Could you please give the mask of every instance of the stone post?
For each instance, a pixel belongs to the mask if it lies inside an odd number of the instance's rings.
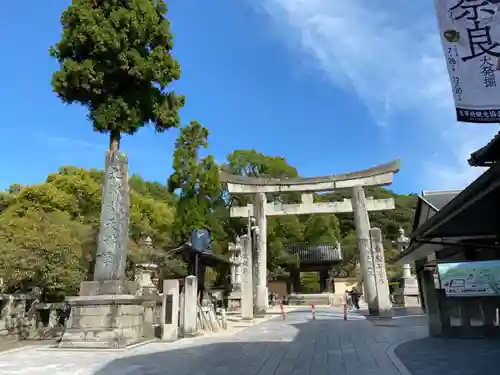
[[[129,222],[130,196],[128,181],[128,159],[124,153],[112,150],[107,150],[106,155],[102,196],[99,238],[94,271],[94,281],[117,280],[123,279],[125,275],[125,267],[127,255],[127,249]]]
[[[352,190],[352,198],[351,196],[358,245],[360,256],[360,263],[363,280],[363,284],[364,298],[368,305],[369,313],[372,314],[377,314],[377,306],[376,299],[377,293],[375,279],[375,274],[373,265],[373,261],[370,243],[370,226],[368,214],[366,207],[366,200],[364,191],[362,186],[354,186]]]
[[[161,339],[167,341],[174,341],[178,339],[179,311],[179,302],[180,298],[179,293],[179,280],[172,279],[174,280],[164,280],[163,285],[162,312],[162,334]]]
[[[241,307],[242,319],[247,320],[252,320],[254,316],[253,305],[253,283],[252,254],[251,243],[249,235],[245,235],[241,237],[242,255],[242,271],[241,294]]]
[[[183,328],[184,332],[183,333],[185,337],[193,336],[197,335],[198,331],[197,316],[198,307],[197,294],[198,287],[197,286],[197,277],[192,275],[185,278],[184,291],[184,295]]]
[[[265,193],[258,193],[255,195],[254,212],[259,230],[258,233],[258,242],[255,267],[256,267],[257,286],[256,295],[256,314],[265,314],[268,306],[267,270],[267,219],[265,210],[267,202],[267,199]]]
[[[382,231],[378,228],[372,228],[370,231],[370,235],[372,255],[376,285],[376,307],[378,315],[382,317],[391,317],[392,303],[391,305],[389,286],[386,271],[385,257],[383,245]]]

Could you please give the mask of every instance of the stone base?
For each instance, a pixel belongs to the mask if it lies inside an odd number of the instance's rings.
[[[403,307],[420,307],[421,305],[420,295],[419,291],[418,282],[416,278],[412,276],[407,277],[403,277],[399,282],[399,287],[394,291],[393,296],[395,304]]]
[[[59,345],[60,348],[92,348],[117,349],[141,342],[143,338],[144,324],[144,310],[142,298],[129,295],[103,295],[95,296],[68,297],[67,301],[71,306],[71,314],[68,325]]]
[[[241,309],[241,292],[239,291],[234,291],[229,294],[228,299],[228,311],[237,311]]]
[[[136,295],[138,291],[139,287],[138,283],[134,281],[124,280],[108,280],[104,281],[85,281],[81,283],[79,295],[82,296],[111,295]]]
[[[80,296],[76,297],[68,297],[67,301],[71,307],[71,314],[67,326],[58,348],[117,349],[139,343],[145,339],[144,334],[148,327],[145,327],[145,315],[144,298],[136,295],[139,286],[135,281],[119,280],[109,281],[87,281],[81,283]]]
[[[394,303],[399,306],[406,307],[421,307],[421,302],[419,293],[414,291],[403,290],[400,292],[394,293]]]

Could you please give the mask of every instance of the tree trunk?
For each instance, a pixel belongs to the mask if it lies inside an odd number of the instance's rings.
[[[119,130],[111,130],[110,135],[110,150],[113,151],[118,151],[120,147],[121,135]]]

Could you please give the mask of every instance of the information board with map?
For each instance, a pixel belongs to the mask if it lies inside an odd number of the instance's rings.
[[[441,286],[445,291],[446,295],[450,297],[467,297],[490,296],[500,296],[500,259],[493,261],[466,262],[452,263],[441,263],[437,265]]]

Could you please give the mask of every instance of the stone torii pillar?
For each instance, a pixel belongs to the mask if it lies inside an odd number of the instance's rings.
[[[376,283],[372,256],[370,236],[370,225],[368,213],[366,205],[366,199],[363,187],[359,186],[354,186],[352,189],[352,202],[358,247],[360,255],[360,262],[363,278],[363,287],[364,297],[369,309],[369,313],[372,314],[376,313],[377,309],[377,305],[376,301],[377,293]]]
[[[257,315],[265,314],[268,307],[267,269],[267,220],[266,211],[267,199],[265,193],[256,193],[254,201],[254,212],[258,228],[257,237],[255,262],[256,271],[255,269],[256,281],[256,304],[255,309]]]

